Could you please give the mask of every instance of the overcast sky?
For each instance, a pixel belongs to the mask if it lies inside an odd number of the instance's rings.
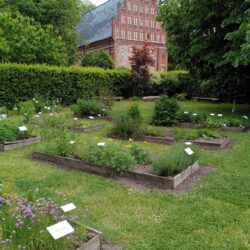
[[[97,6],[107,1],[108,0],[89,0],[92,2]]]

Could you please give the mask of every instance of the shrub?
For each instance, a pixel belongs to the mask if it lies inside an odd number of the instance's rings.
[[[177,123],[179,110],[180,109],[178,104],[176,100],[175,99],[171,99],[166,96],[161,96],[161,98],[156,101],[154,110],[153,119],[152,123],[156,125],[173,125]]]
[[[34,102],[30,100],[30,101],[23,102],[19,103],[19,114],[23,115],[24,117],[24,122],[28,123],[30,119],[33,114],[35,113],[36,109]]]
[[[170,176],[175,175],[183,171],[192,164],[197,161],[198,157],[197,152],[190,156],[184,151],[185,148],[183,144],[176,144],[172,146],[168,149],[168,150],[161,154],[153,163],[154,171],[157,175],[164,176]]]
[[[51,100],[60,99],[62,104],[66,104],[66,105],[75,103],[78,99],[87,98],[92,98],[101,95],[103,91],[103,88],[119,92],[121,87],[126,85],[130,76],[130,72],[126,70],[106,70],[98,68],[70,68],[40,65],[34,65],[0,64],[0,103],[8,108],[13,108],[17,103],[30,100],[34,97],[37,96]]]
[[[8,113],[8,109],[4,106],[3,106],[1,107],[0,108],[0,114],[7,114]]]
[[[31,133],[31,131],[30,130],[21,132],[20,130],[19,132],[18,125],[16,124],[14,124],[8,121],[1,121],[0,124],[0,144],[1,144],[7,141],[14,141],[20,139],[25,139],[29,137]]]
[[[186,112],[180,113],[178,120],[180,122],[193,123],[197,123],[201,124],[207,119],[208,115],[206,113],[202,112],[195,112],[189,111],[191,112]]]
[[[138,105],[137,104],[133,104],[128,110],[127,113],[128,117],[130,117],[132,119],[136,122],[141,123],[143,119]]]
[[[137,143],[132,143],[130,148],[129,146],[129,149],[131,154],[135,159],[138,164],[149,164],[151,163],[151,159],[149,151],[144,147]]]
[[[107,114],[107,112],[105,108],[105,106],[103,106],[99,103],[93,100],[78,100],[76,104],[74,105],[72,105],[72,109],[75,115],[80,116],[78,117],[89,116],[97,116],[98,114],[105,115]]]
[[[100,51],[91,52],[84,55],[81,61],[81,65],[85,67],[98,67],[106,69],[114,69],[114,62],[111,56],[105,51],[100,50]]]

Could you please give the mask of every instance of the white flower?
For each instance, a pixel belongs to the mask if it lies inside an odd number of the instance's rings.
[[[227,127],[227,125],[225,124],[222,125],[225,127]]]
[[[40,115],[43,113],[41,112],[37,113]]]
[[[241,117],[245,118],[243,119],[248,119],[248,116],[245,115]]]
[[[44,109],[47,109],[47,106],[44,106]]]
[[[90,119],[94,120],[94,117],[93,116],[89,116],[89,120]]]
[[[101,117],[101,114],[98,114],[98,117]]]
[[[47,107],[47,110],[51,110],[51,108],[49,107]]]
[[[38,114],[34,116],[37,118],[39,118],[41,116]]]
[[[74,120],[77,121],[79,119],[75,117]]]
[[[16,108],[15,106],[14,110],[18,110],[17,106]]]
[[[29,114],[25,113],[24,112],[24,116],[27,116]]]
[[[54,116],[54,114],[52,113],[48,114],[51,116]]]
[[[37,99],[33,98],[34,101]]]
[[[105,111],[107,109],[103,108],[102,111]]]
[[[38,101],[34,101],[37,103],[38,103]]]
[[[100,142],[96,145],[101,146],[103,146],[101,147],[105,146],[106,143],[104,142]]]
[[[71,145],[75,144],[75,141],[71,140],[70,143]]]

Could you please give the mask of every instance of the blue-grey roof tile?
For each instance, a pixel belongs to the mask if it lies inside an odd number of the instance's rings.
[[[106,39],[112,36],[112,17],[117,17],[118,15],[118,3],[124,4],[124,0],[110,0],[105,3],[97,7],[89,12],[85,15],[83,17],[82,21],[78,24],[76,26],[76,31],[79,32],[80,38],[79,44],[77,45],[81,46]]]

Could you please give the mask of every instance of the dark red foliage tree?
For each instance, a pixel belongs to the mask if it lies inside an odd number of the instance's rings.
[[[132,91],[132,96],[143,96],[146,91],[148,88],[150,80],[149,66],[153,66],[154,64],[154,60],[150,54],[149,51],[148,45],[146,42],[142,48],[133,47],[133,51],[132,55],[129,59],[131,66],[132,73],[131,77]]]

